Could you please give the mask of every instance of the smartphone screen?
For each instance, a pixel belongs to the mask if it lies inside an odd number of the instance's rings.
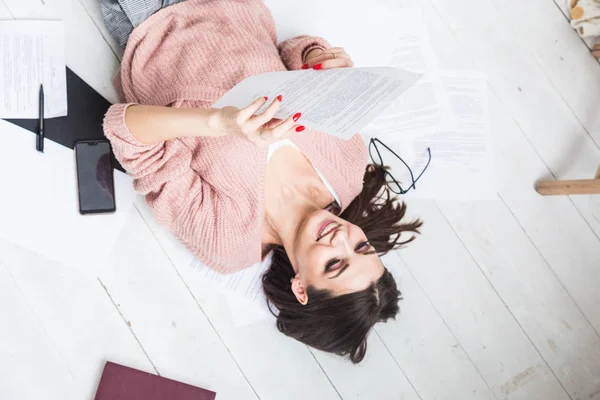
[[[75,147],[76,163],[80,214],[108,213],[116,211],[116,207],[114,189],[114,177],[111,156],[111,150],[109,142],[104,140],[91,140],[76,142]]]

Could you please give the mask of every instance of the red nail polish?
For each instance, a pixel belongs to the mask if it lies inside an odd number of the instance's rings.
[[[277,97],[277,101],[278,99],[281,103],[282,99],[282,95],[278,95]]]
[[[264,96],[264,100],[267,101],[268,99],[268,97],[266,96]]]
[[[294,122],[298,121],[298,120],[301,116],[303,114],[299,113],[295,113],[297,114],[294,114],[293,119]]]
[[[298,132],[303,132],[301,131],[305,130],[305,126],[299,126],[295,129],[297,133]]]
[[[314,70],[320,70],[322,67],[322,63],[319,63],[314,66],[313,67]]]
[[[308,64],[306,63],[307,64],[303,64],[301,68],[302,69],[308,69]]]

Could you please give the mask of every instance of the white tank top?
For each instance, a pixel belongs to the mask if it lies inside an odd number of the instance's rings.
[[[280,148],[286,146],[291,146],[299,150],[295,144],[291,140],[287,139],[284,139],[273,143],[269,146],[267,158],[267,163],[271,159],[272,155]],[[340,206],[341,202],[337,194],[334,189],[321,173],[318,169],[313,166],[314,169],[325,186],[331,194],[335,200],[338,206]]]

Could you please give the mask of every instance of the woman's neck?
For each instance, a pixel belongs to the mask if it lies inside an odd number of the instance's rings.
[[[267,167],[265,182],[265,219],[261,238],[263,244],[271,244],[282,245],[288,248],[292,245],[298,229],[306,218],[315,211],[324,208],[332,202],[333,198],[308,160],[296,148],[285,146],[274,153]]]

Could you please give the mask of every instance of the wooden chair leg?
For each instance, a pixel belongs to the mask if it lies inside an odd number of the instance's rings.
[[[600,58],[600,43],[596,43],[592,48],[591,52],[594,57],[596,58]]]
[[[536,184],[536,191],[542,195],[563,195],[586,194],[600,194],[600,166],[599,166],[594,179],[582,180],[547,181],[541,181]]]

